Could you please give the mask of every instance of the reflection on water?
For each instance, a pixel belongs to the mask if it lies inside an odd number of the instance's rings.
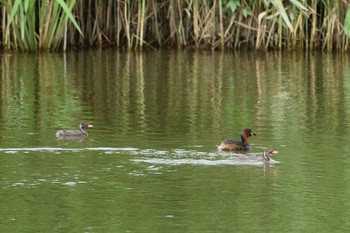
[[[162,135],[178,133],[199,137],[204,134],[213,135],[218,138],[231,136],[235,131],[237,135],[247,125],[280,137],[281,129],[291,131],[294,136],[297,130],[303,129],[303,133],[319,133],[326,128],[335,131],[344,129],[343,125],[348,125],[346,91],[349,85],[347,78],[347,57],[340,55],[266,54],[244,53],[235,54],[199,52],[163,52],[126,54],[113,51],[86,51],[64,55],[59,54],[35,55],[24,54],[20,56],[2,55],[1,64],[1,128],[46,129],[72,127],[76,128],[81,119],[102,124],[99,129],[111,132],[149,134],[158,133]]]
[[[48,232],[62,231],[97,232],[204,232],[255,231],[259,232],[308,231],[328,232],[335,229],[348,229],[350,225],[342,220],[350,217],[347,185],[350,180],[348,148],[346,139],[349,132],[350,70],[347,54],[255,53],[238,53],[171,51],[128,53],[111,50],[89,51],[61,54],[0,54],[0,202],[2,207],[0,231],[11,232],[39,231]],[[249,139],[253,148],[252,155],[260,154],[267,146],[280,151],[270,163],[239,161],[238,154],[217,152],[216,146],[225,138],[239,139],[239,134],[244,127],[251,127],[258,136]],[[76,129],[82,120],[94,125],[87,140],[57,140],[54,133],[59,129]]]

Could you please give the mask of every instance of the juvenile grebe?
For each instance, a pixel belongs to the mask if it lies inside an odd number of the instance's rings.
[[[81,122],[79,128],[80,126],[80,130],[60,130],[56,132],[56,137],[60,138],[61,137],[87,137],[88,135],[87,131],[86,130],[93,127],[93,125],[87,123]]]
[[[241,141],[234,140],[228,139],[224,140],[218,147],[218,150],[224,151],[228,151],[232,152],[233,151],[242,150],[247,151],[251,149],[251,148],[248,142],[248,138],[253,135],[255,136],[256,135],[251,129],[247,128],[244,128],[241,134]]]
[[[243,155],[238,156],[238,160],[243,161],[260,162],[267,162],[271,160],[270,156],[279,152],[275,150],[269,148],[264,151],[262,157],[259,155]]]
[[[271,155],[279,153],[279,152],[275,150],[268,148],[270,149],[266,149],[263,153],[263,157],[264,161],[270,161],[271,159],[270,157]]]

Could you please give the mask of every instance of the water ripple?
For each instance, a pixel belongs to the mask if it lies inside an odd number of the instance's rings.
[[[68,151],[82,151],[86,150],[95,151],[135,151],[139,149],[137,148],[122,148],[104,147],[84,148],[66,148],[46,147],[40,147],[38,148],[0,148],[0,151],[4,151],[10,153],[14,153],[17,151],[34,151],[43,152],[47,151],[49,152]]]
[[[109,155],[115,153],[122,153],[131,155],[134,157],[130,161],[137,163],[146,163],[156,165],[162,164],[167,165],[202,165],[206,166],[221,165],[262,165],[267,162],[262,161],[260,154],[254,153],[249,154],[249,156],[243,160],[240,159],[240,154],[233,153],[213,152],[209,152],[179,148],[171,150],[145,149],[141,149],[130,147],[123,148],[113,147],[102,147],[80,148],[70,148],[48,147],[39,147],[37,148],[0,148],[0,152],[15,154],[18,152],[28,153],[29,152],[49,152],[56,153],[67,152],[98,151]],[[278,163],[278,161],[272,160],[267,163]]]

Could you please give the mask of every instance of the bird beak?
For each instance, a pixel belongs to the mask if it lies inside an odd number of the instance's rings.
[[[275,150],[274,150],[273,149],[272,154],[278,154],[280,152]]]
[[[251,136],[255,135],[253,136],[255,136],[257,135],[253,132],[251,132]]]
[[[88,128],[93,128],[93,125],[89,124],[88,123]]]

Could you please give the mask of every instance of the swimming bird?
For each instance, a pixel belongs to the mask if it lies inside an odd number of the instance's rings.
[[[56,132],[56,137],[60,138],[63,137],[87,137],[88,135],[87,131],[86,130],[93,127],[93,125],[87,123],[81,122],[79,128],[80,126],[80,130],[60,130]]]
[[[258,155],[245,155],[243,154],[238,156],[237,158],[239,161],[252,162],[267,162],[271,161],[270,155],[271,157],[271,155],[279,153],[279,152],[273,149],[267,148],[269,149],[264,150],[262,156]]]
[[[242,150],[245,151],[251,150],[251,147],[249,143],[248,142],[248,138],[251,136],[256,135],[251,129],[247,128],[244,128],[241,134],[241,141],[240,141],[229,139],[224,140],[218,147],[218,150],[223,151],[229,151],[229,152]]]

